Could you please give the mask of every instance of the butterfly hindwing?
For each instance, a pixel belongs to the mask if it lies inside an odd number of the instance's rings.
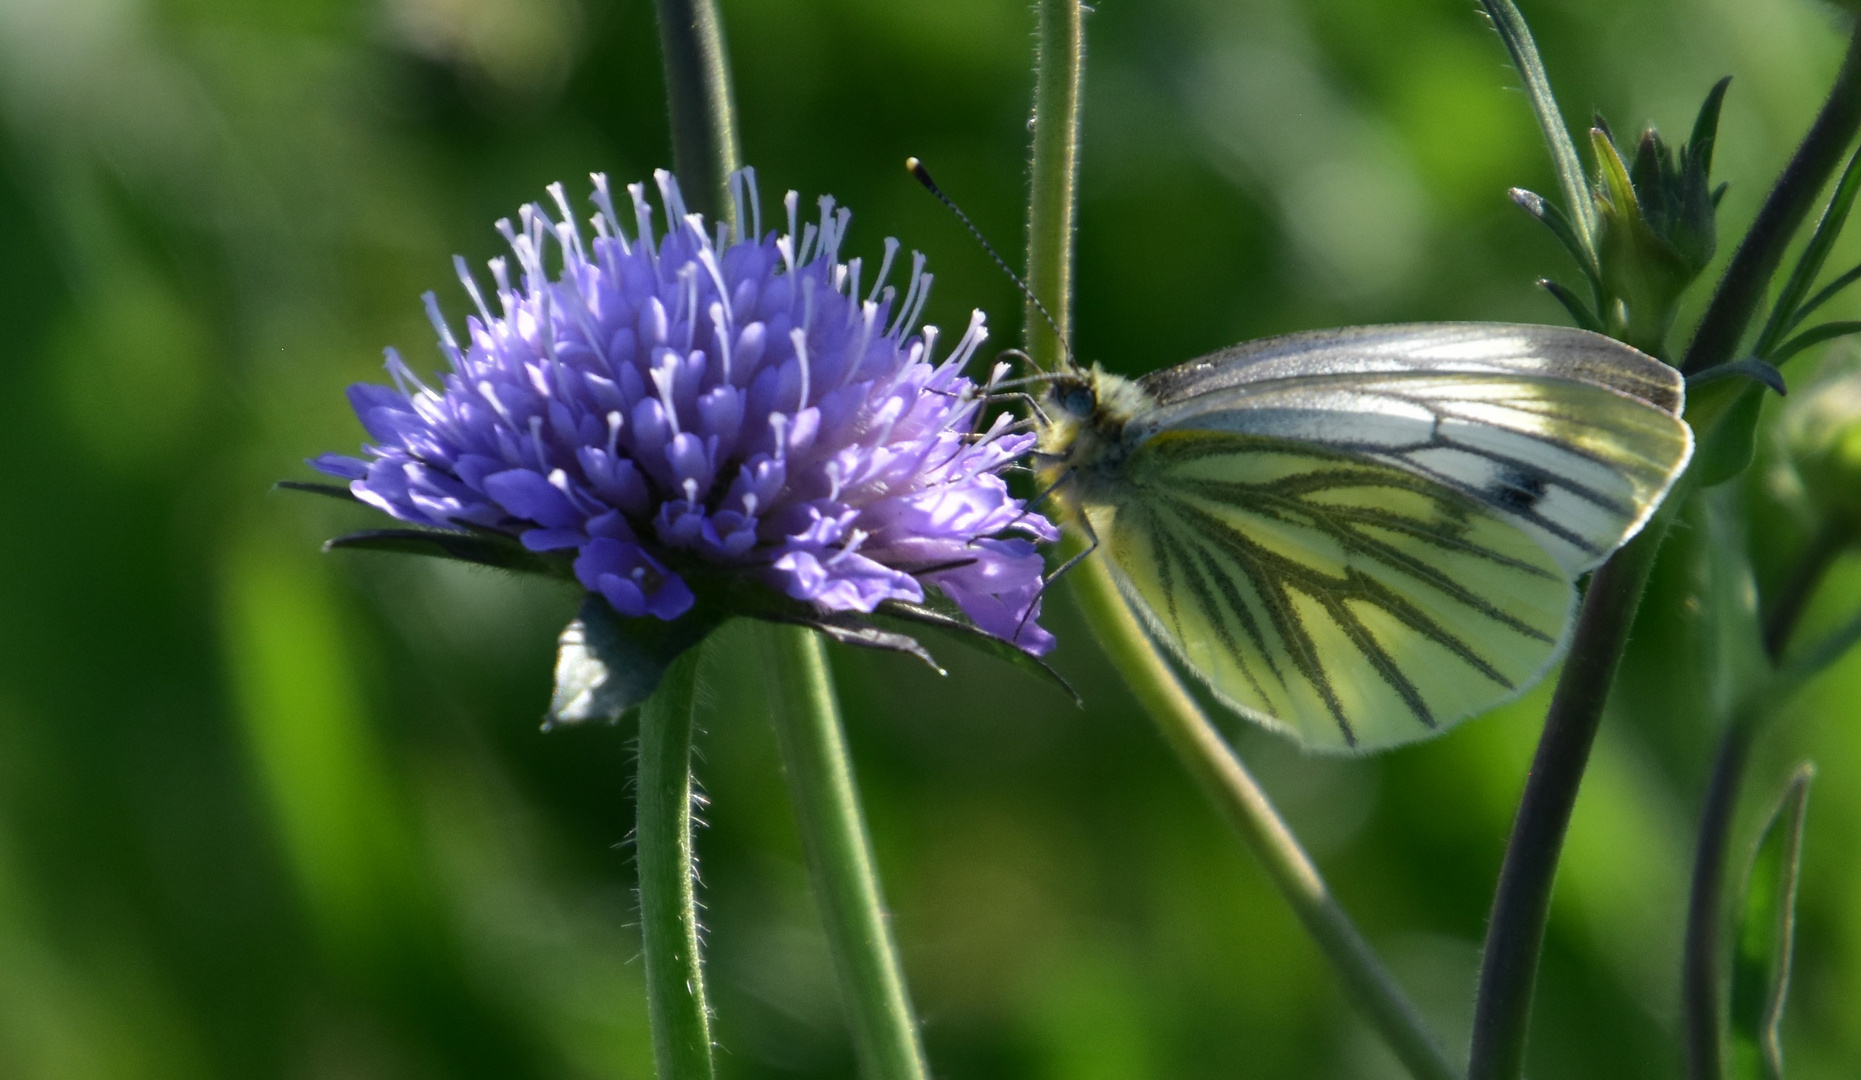
[[[1215,431],[1174,431],[1150,438],[1125,461],[1123,481],[1084,507],[1128,595],[1156,633],[1231,706],[1272,726],[1288,728],[1316,748],[1363,749],[1417,739],[1514,696],[1539,678],[1559,652],[1575,598],[1570,576],[1542,546],[1492,507],[1411,471],[1301,440]]]

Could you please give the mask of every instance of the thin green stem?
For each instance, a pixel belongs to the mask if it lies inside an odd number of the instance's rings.
[[[869,1080],[925,1080],[928,1075],[918,1027],[904,982],[877,879],[869,837],[859,803],[838,706],[822,644],[812,630],[770,625],[760,628],[767,674],[773,687],[771,712],[815,894],[832,953],[862,1075]]]
[[[1073,293],[1073,239],[1077,214],[1076,185],[1079,148],[1079,115],[1085,56],[1083,6],[1076,0],[1041,0],[1038,10],[1036,86],[1033,125],[1033,153],[1028,232],[1027,282],[1031,296],[1041,299],[1057,326],[1050,326],[1031,298],[1024,311],[1024,333],[1027,350],[1036,365],[1047,371],[1058,371],[1068,349],[1063,337],[1070,334]]]
[[[1101,558],[1093,557],[1078,565],[1069,578],[1073,593],[1102,648],[1197,784],[1256,857],[1335,970],[1346,991],[1412,1075],[1420,1080],[1457,1080],[1461,1075],[1400,987],[1359,932],[1271,802],[1157,650],[1119,594]],[[1067,542],[1073,553],[1083,547],[1071,533]]]
[[[712,218],[735,214],[727,187],[729,175],[740,167],[740,150],[735,117],[734,96],[721,23],[712,0],[656,0],[668,98],[674,167],[689,208]]]
[[[1691,492],[1684,477],[1640,534],[1595,572],[1580,611],[1572,646],[1554,694],[1505,855],[1484,948],[1469,1066],[1470,1080],[1516,1080],[1522,1073],[1535,982],[1556,870],[1568,825],[1603,709],[1627,641],[1629,630],[1672,516]]]
[[[1082,562],[1068,579],[1097,639],[1188,771],[1261,862],[1337,972],[1343,986],[1412,1074],[1420,1080],[1457,1080],[1459,1074],[1412,1005],[1331,894],[1313,864],[1263,792],[1200,709],[1124,603],[1100,558]],[[1070,326],[1080,99],[1084,57],[1083,12],[1077,0],[1042,0],[1039,9],[1039,43],[1029,224],[1028,285],[1059,324],[1049,328],[1031,300],[1025,315],[1029,356],[1042,368],[1057,371],[1065,357],[1063,336]],[[1069,559],[1084,547],[1070,530],[1062,555]]]
[[[1540,56],[1526,21],[1511,0],[1481,0],[1524,82],[1527,96],[1545,138],[1580,249],[1580,263],[1593,282],[1599,279],[1595,246],[1595,210],[1580,159],[1556,102]]]
[[[692,839],[692,784],[690,768],[695,688],[700,649],[690,649],[671,665],[657,691],[641,706],[636,838],[644,961],[655,1063],[660,1080],[709,1080],[713,1075],[712,1046],[700,953],[698,921],[695,908],[695,868]]]
[[[1690,375],[1733,359],[1748,325],[1765,294],[1786,249],[1861,126],[1861,29],[1858,25],[1829,96],[1738,247],[1688,347],[1681,369]]]

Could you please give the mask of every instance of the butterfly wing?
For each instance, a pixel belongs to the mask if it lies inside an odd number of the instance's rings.
[[[1274,338],[1237,347],[1151,376],[1141,383],[1155,402],[1126,428],[1127,445],[1173,430],[1226,431],[1306,442],[1394,466],[1461,492],[1528,532],[1573,576],[1593,567],[1640,529],[1691,456],[1691,431],[1679,418],[1684,385],[1677,371],[1611,338],[1567,327],[1463,323],[1368,327]]]
[[[1687,462],[1692,436],[1680,419],[1681,383],[1672,369],[1604,337],[1556,328],[1440,323],[1311,334],[1254,343],[1144,379],[1151,402],[1126,425],[1127,456],[1117,478],[1081,501],[1126,593],[1154,631],[1232,707],[1320,749],[1367,749],[1421,738],[1515,696],[1537,681],[1561,653],[1575,608],[1574,580],[1639,529]]]

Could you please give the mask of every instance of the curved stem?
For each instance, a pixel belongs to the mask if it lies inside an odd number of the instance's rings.
[[[876,875],[868,832],[861,812],[837,702],[822,644],[811,630],[769,624],[761,628],[766,669],[773,686],[772,715],[813,886],[838,977],[862,1075],[869,1080],[925,1080],[928,1075],[917,1024],[905,986]]]
[[[1717,1080],[1722,1074],[1723,1010],[1721,1006],[1724,878],[1737,802],[1751,747],[1764,719],[1777,704],[1766,694],[1732,714],[1721,739],[1703,806],[1689,894],[1682,979],[1682,1007],[1688,1076],[1694,1080]],[[1764,647],[1773,664],[1779,660],[1809,599],[1844,546],[1842,531],[1826,525],[1813,539],[1782,588],[1764,623]]]
[[[1469,1071],[1472,1080],[1516,1080],[1522,1072],[1535,981],[1558,860],[1593,741],[1640,600],[1674,510],[1686,500],[1691,488],[1683,478],[1641,533],[1594,573],[1579,615],[1572,646],[1556,688],[1507,848],[1485,942],[1476,1007]]]
[[[713,219],[734,212],[727,188],[729,175],[741,166],[733,93],[721,23],[712,0],[657,0],[656,4],[668,96],[674,168],[689,208]]]
[[[1069,577],[1074,594],[1102,648],[1194,780],[1259,861],[1333,967],[1348,994],[1413,1076],[1430,1080],[1457,1080],[1460,1075],[1413,1005],[1347,915],[1268,797],[1212,724],[1150,640],[1118,592],[1102,559],[1095,556],[1082,562]],[[1076,552],[1082,545],[1071,535],[1068,544]]]
[[[1189,773],[1260,861],[1336,970],[1347,991],[1413,1075],[1421,1080],[1456,1080],[1460,1076],[1419,1015],[1329,891],[1315,867],[1255,781],[1202,712],[1123,601],[1100,558],[1088,558],[1068,578],[1095,636]],[[1028,286],[1058,324],[1049,327],[1030,298],[1025,331],[1030,357],[1045,370],[1057,370],[1066,359],[1064,336],[1070,327],[1079,117],[1084,58],[1083,11],[1077,0],[1042,0],[1039,9],[1039,59],[1035,106],[1028,260]],[[1068,560],[1084,549],[1081,540],[1069,530],[1061,557]]]
[[[643,949],[649,1012],[657,1073],[661,1080],[708,1080],[713,1074],[712,1049],[695,906],[695,867],[692,842],[692,784],[690,767],[694,701],[699,649],[690,649],[671,665],[657,691],[641,706],[636,835]]]
[[[1861,127],[1861,29],[1858,25],[1828,99],[1764,203],[1729,264],[1685,354],[1682,370],[1690,375],[1732,359],[1757,308],[1763,298],[1788,246]]]

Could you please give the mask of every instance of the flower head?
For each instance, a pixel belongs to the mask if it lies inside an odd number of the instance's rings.
[[[404,521],[448,529],[496,530],[569,562],[577,579],[623,615],[678,619],[700,601],[694,585],[747,576],[827,612],[871,612],[885,600],[922,601],[928,584],[943,592],[982,629],[1040,654],[1053,640],[1037,623],[1042,561],[1035,544],[1055,538],[1054,526],[1010,495],[999,473],[1034,442],[1003,414],[983,428],[985,393],[962,371],[987,335],[980,311],[941,361],[936,327],[916,327],[932,280],[915,252],[902,298],[887,281],[900,246],[890,238],[870,280],[859,257],[839,261],[851,214],[822,197],[818,222],[799,227],[797,194],[787,195],[787,234],[763,233],[752,171],[732,177],[738,223],[755,223],[748,237],[686,211],[674,178],[655,173],[668,231],[658,238],[643,184],[631,185],[631,236],[601,175],[595,177],[593,237],[578,228],[559,184],[549,188],[555,211],[535,203],[499,225],[517,261],[491,260],[495,294],[487,299],[461,260],[459,274],[478,311],[457,340],[428,293],[427,308],[450,366],[436,390],[421,383],[392,349],[386,361],[395,386],[357,384],[349,396],[373,443],[362,458],[324,454],[312,466],[349,481],[352,494]]]

